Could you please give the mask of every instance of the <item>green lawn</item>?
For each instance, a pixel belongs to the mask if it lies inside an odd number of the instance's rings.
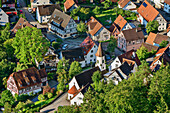
[[[98,20],[105,26],[111,25],[115,20],[117,17],[116,13],[112,10],[114,9],[105,10],[101,9],[104,10],[100,12],[102,13],[98,15],[96,15],[97,20]],[[111,24],[107,22],[108,19],[109,21],[111,17],[112,23]]]

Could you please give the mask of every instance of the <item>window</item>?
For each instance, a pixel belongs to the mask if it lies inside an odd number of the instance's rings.
[[[102,66],[102,64],[99,65]]]
[[[94,44],[94,49],[96,47]]]
[[[118,67],[118,64],[115,64],[115,67]]]
[[[93,50],[91,50],[91,53],[93,53]]]
[[[119,63],[119,61],[116,61],[116,63]]]
[[[36,3],[39,4],[39,2]]]
[[[93,59],[90,59],[90,63],[92,60]]]
[[[1,14],[0,14],[1,17],[3,15]]]
[[[104,63],[104,60],[102,60],[102,63]]]
[[[93,57],[93,55],[90,55],[90,57]]]

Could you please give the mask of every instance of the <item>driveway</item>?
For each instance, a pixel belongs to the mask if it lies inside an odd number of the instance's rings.
[[[65,93],[55,101],[53,103],[46,107],[40,110],[40,112],[45,113],[55,113],[53,112],[58,110],[56,109],[60,106],[69,106],[70,104],[71,103],[66,100],[68,92],[67,94],[67,92]]]

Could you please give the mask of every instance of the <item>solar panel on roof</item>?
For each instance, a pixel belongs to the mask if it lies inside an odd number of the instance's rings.
[[[147,7],[147,5],[144,1],[143,6],[146,7]]]

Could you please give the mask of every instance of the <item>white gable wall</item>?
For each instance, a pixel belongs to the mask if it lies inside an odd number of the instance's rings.
[[[79,105],[77,106],[81,105],[82,102],[83,104],[83,100],[84,96],[81,92],[79,93],[71,100],[70,101],[71,105]]]
[[[123,10],[127,10],[136,8],[136,6],[133,2],[129,1],[125,6],[123,9]]]
[[[121,63],[118,57],[116,57],[116,59],[111,63],[110,68],[112,70],[122,65],[121,64]]]
[[[77,89],[78,91],[80,88],[80,87],[77,82],[74,76],[73,78],[70,82],[69,85],[69,89],[71,89],[75,84],[75,86]]]

